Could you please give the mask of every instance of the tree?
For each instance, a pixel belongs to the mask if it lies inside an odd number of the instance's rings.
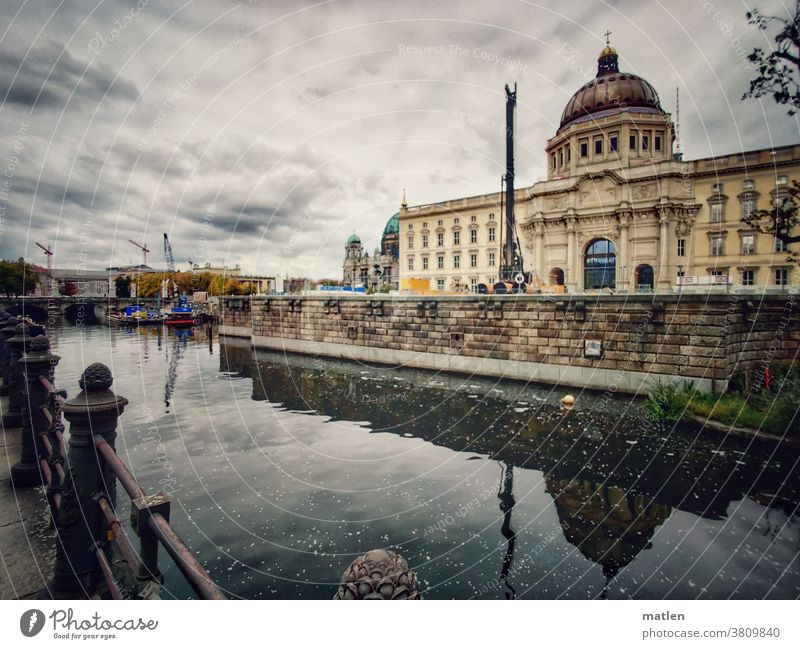
[[[749,90],[741,98],[758,98],[771,94],[777,103],[789,105],[788,115],[794,115],[800,106],[800,0],[796,0],[793,17],[765,16],[756,9],[746,14],[749,23],[757,26],[758,30],[766,32],[773,22],[779,26],[779,30],[774,39],[776,46],[770,53],[761,48],[755,48],[746,58],[757,67],[758,76],[750,82]]]
[[[131,295],[131,289],[132,279],[128,276],[119,276],[114,279],[115,287],[115,292],[117,297],[124,298],[129,298]]]
[[[25,262],[21,258],[15,261],[0,261],[0,292],[8,297],[31,294],[39,282],[39,276],[32,265]]]
[[[797,233],[797,229],[800,224],[800,183],[794,179],[791,185],[779,188],[772,196],[769,209],[754,210],[747,215],[742,217],[742,221],[749,227],[761,233],[768,234],[780,240],[786,246],[800,242],[800,233]],[[789,255],[793,261],[796,257],[796,253],[790,250]]]

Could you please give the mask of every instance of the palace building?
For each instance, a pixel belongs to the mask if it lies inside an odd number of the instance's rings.
[[[568,292],[674,290],[676,286],[730,284],[739,287],[779,287],[787,284],[790,266],[779,240],[746,228],[740,218],[750,210],[766,208],[794,178],[800,180],[800,145],[686,161],[674,149],[676,137],[672,116],[665,111],[655,87],[639,76],[619,70],[617,51],[608,44],[599,55],[596,77],[583,85],[565,105],[557,131],[547,143],[548,179],[515,191],[517,230],[526,270],[534,272],[537,286],[560,285]],[[399,214],[399,268],[401,289],[412,279],[426,279],[430,288],[451,291],[492,284],[498,279],[501,260],[501,194],[497,192],[413,207],[402,205]]]

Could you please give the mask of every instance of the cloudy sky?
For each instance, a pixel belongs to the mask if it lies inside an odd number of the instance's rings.
[[[0,150],[0,257],[45,261],[35,241],[55,246],[55,266],[100,268],[140,261],[139,252],[128,240],[148,242],[150,266],[163,267],[162,232],[169,233],[178,263],[240,264],[248,272],[340,277],[344,240],[355,230],[369,246],[377,245],[384,223],[397,209],[405,186],[411,205],[497,190],[503,168],[504,83],[519,84],[517,175],[521,185],[544,177],[544,143],[556,130],[564,104],[577,88],[594,76],[606,29],[620,54],[620,68],[641,75],[657,87],[665,110],[674,111],[676,86],[681,92],[681,137],[686,158],[799,142],[798,122],[769,99],[739,101],[753,73],[742,59],[754,46],[771,44],[744,19],[748,4],[722,0],[550,2],[518,0],[448,2],[375,0],[269,1],[43,0],[3,0],[0,10]],[[767,12],[784,14],[794,8],[791,0],[760,0],[756,6]]]

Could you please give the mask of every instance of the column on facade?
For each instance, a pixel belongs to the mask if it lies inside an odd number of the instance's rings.
[[[669,273],[669,269],[667,261],[668,247],[668,225],[670,213],[670,207],[662,206],[658,209],[659,219],[659,268],[657,284],[659,289],[669,289],[670,284]]]
[[[629,216],[628,212],[622,211],[618,214],[619,224],[619,239],[618,270],[620,281],[617,285],[618,289],[628,290],[630,285],[630,261],[628,255],[628,244]]]
[[[534,264],[534,268],[542,283],[548,283],[548,279],[545,274],[544,265],[543,254],[544,222],[540,219],[534,222],[534,253],[535,259]]]
[[[576,219],[573,214],[566,218],[568,239],[567,256],[566,283],[569,291],[573,293],[577,290],[578,278],[578,266],[576,258]]]

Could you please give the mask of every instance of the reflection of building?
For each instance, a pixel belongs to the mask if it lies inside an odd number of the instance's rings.
[[[348,238],[345,248],[345,256],[343,264],[343,283],[350,286],[362,285],[368,288],[377,288],[383,285],[387,285],[393,289],[397,289],[399,285],[398,250],[398,232],[399,222],[397,212],[387,222],[382,235],[380,246],[376,248],[372,256],[364,248],[360,239],[355,233]]]
[[[739,285],[779,285],[787,282],[786,254],[776,254],[772,236],[753,233],[742,226],[740,214],[749,209],[769,207],[769,198],[794,177],[800,178],[800,147],[794,146],[685,162],[674,149],[675,133],[671,115],[665,111],[654,87],[640,76],[619,70],[617,51],[608,44],[600,53],[596,77],[583,85],[566,104],[556,134],[546,143],[548,179],[515,192],[518,232],[527,270],[536,273],[540,284],[565,284],[570,291],[630,291],[674,288],[679,282],[714,283],[713,276],[729,275]],[[501,259],[501,194],[495,193],[400,209],[400,278],[427,278],[432,288],[450,290],[465,285],[490,284],[498,278]],[[518,167],[525,168],[525,160],[518,155]]]
[[[632,562],[639,553],[650,547],[650,541],[659,525],[666,521],[671,513],[671,507],[653,502],[646,496],[629,493],[620,488],[603,486],[580,480],[560,480],[548,475],[546,479],[546,490],[553,497],[559,520],[564,530],[565,538],[589,560],[600,565],[607,580],[611,579],[623,568]]]

